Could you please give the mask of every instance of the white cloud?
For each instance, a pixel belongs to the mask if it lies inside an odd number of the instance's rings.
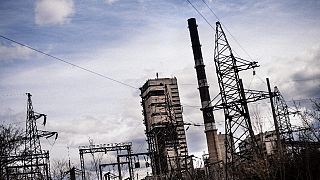
[[[41,25],[60,25],[66,23],[70,21],[70,17],[74,14],[74,5],[73,0],[38,0],[37,2],[36,0],[35,11],[35,20],[36,24]]]
[[[32,56],[33,52],[29,49],[18,45],[16,46],[7,46],[0,44],[0,60],[6,61],[10,60],[23,59],[27,59]]]

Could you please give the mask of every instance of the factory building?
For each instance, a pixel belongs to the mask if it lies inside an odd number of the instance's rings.
[[[268,156],[276,154],[277,151],[276,140],[277,139],[275,131],[268,131],[266,132],[257,134],[256,136],[255,134],[255,138],[263,154]],[[246,151],[250,151],[252,147],[250,145],[249,138],[247,138],[241,142],[240,142],[239,146],[240,148],[240,153],[245,153]]]
[[[177,78],[157,78],[155,79],[150,79],[140,88],[142,101],[141,103],[143,108],[144,122],[146,128],[145,132],[147,137],[148,146],[148,150],[150,153],[152,171],[153,175],[161,178],[170,176],[184,178],[192,166],[192,162],[188,155],[187,145],[181,106],[177,82]]]

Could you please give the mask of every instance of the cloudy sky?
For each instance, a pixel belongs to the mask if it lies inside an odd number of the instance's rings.
[[[31,92],[35,110],[48,115],[48,123],[46,127],[39,126],[39,129],[59,131],[59,137],[54,146],[52,140],[43,140],[44,147],[51,150],[51,158],[68,158],[67,147],[70,147],[70,155],[74,163],[78,165],[78,146],[88,144],[88,138],[93,139],[95,143],[103,143],[133,141],[135,152],[146,150],[143,119],[138,88],[142,86],[146,80],[154,77],[157,71],[160,77],[177,77],[181,99],[184,109],[184,118],[186,122],[202,123],[199,97],[197,89],[193,58],[187,23],[188,18],[195,17],[199,26],[200,38],[212,98],[218,93],[218,87],[213,59],[214,31],[186,0],[163,0],[159,1],[145,0],[22,0],[0,0],[0,35],[7,37],[80,66],[127,84],[131,87],[101,77],[43,55],[0,37],[0,111],[1,123],[13,123],[19,126],[24,126],[26,109],[26,92]],[[320,97],[320,20],[320,2],[316,0],[282,0],[261,0],[257,1],[245,0],[236,1],[230,0],[206,0],[208,4],[231,33],[234,38],[227,32],[227,36],[234,51],[242,58],[259,62],[260,66],[256,71],[257,76],[253,76],[251,71],[241,75],[247,88],[266,90],[264,79],[269,76],[272,86],[277,85],[284,96],[288,100]],[[188,146],[190,154],[201,155],[206,149],[203,127],[190,127],[187,132]],[[214,26],[217,19],[201,0],[189,0],[206,17],[208,22]],[[218,126],[222,131],[223,117],[220,112],[215,112]],[[271,122],[270,114],[264,113],[265,121]],[[268,106],[268,103],[263,101],[254,105]]]

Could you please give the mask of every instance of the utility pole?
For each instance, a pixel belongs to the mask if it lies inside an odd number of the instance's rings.
[[[277,139],[276,143],[277,141],[278,154],[280,158],[283,156],[282,145],[280,135],[278,119],[275,111],[274,102],[275,95],[272,91],[271,93],[270,81],[269,83],[269,78],[266,78],[267,85],[269,94],[270,101],[272,113],[274,121],[275,129]]]
[[[23,171],[25,179],[39,179],[37,178],[46,179],[50,179],[49,160],[49,153],[42,150],[40,142],[40,136],[53,136],[57,132],[45,132],[43,133],[37,129],[37,123],[36,121],[42,117],[44,118],[43,124],[45,125],[47,115],[34,112],[31,97],[33,96],[29,93],[26,93],[28,98],[27,105],[27,110],[26,129],[25,144],[25,148],[24,152],[26,157],[23,162],[24,167]],[[36,156],[42,154],[48,154],[48,156],[42,159]]]

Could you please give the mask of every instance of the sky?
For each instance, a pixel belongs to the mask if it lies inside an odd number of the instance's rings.
[[[48,115],[47,125],[37,128],[59,132],[57,141],[43,139],[43,147],[50,150],[52,159],[67,159],[69,146],[69,156],[74,164],[79,164],[78,146],[88,144],[91,138],[96,144],[116,142],[133,142],[133,152],[147,152],[145,138],[140,93],[139,89],[148,79],[155,78],[157,73],[162,77],[177,77],[181,102],[184,110],[183,114],[185,122],[202,123],[198,90],[190,39],[186,20],[195,16],[197,21],[203,55],[212,97],[216,96],[219,92],[213,57],[215,31],[207,23],[186,0],[163,0],[159,1],[145,0],[22,0],[13,1],[0,0],[0,35],[14,40],[69,62],[129,85],[127,86],[80,69],[11,42],[0,37],[0,123],[12,123],[22,127],[25,125],[27,92],[31,92],[35,111]],[[290,105],[293,101],[320,97],[320,20],[320,2],[316,0],[279,0],[239,0],[204,0],[219,18],[225,29],[226,34],[233,51],[242,58],[259,62],[260,67],[256,69],[256,76],[250,71],[240,74],[246,88],[266,91],[265,78],[270,78],[271,86],[277,86]],[[207,151],[203,127],[191,126],[187,132],[187,138],[189,153],[198,156]],[[271,130],[271,118],[268,101],[263,101],[250,105],[251,110],[261,109],[264,118],[265,130]],[[210,24],[214,27],[217,19],[201,0],[189,0],[199,10]],[[219,131],[223,131],[224,118],[222,112],[214,112]]]

